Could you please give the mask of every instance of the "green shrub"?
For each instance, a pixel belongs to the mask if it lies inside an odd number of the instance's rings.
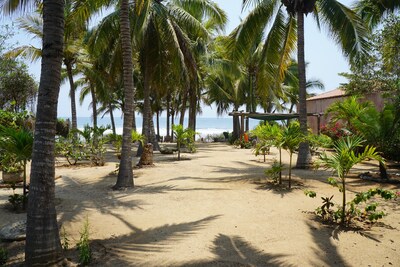
[[[5,265],[8,259],[8,253],[6,249],[2,247],[0,247],[0,264],[1,266]]]
[[[277,183],[281,173],[283,169],[283,165],[281,164],[275,159],[271,167],[271,168],[266,170],[265,173],[266,176],[274,181],[274,183]]]
[[[69,134],[68,138],[65,138],[61,136],[56,139],[56,145],[55,143],[56,150],[56,154],[65,157],[69,164],[72,165],[76,165],[77,162],[88,158],[88,156],[84,145],[79,139],[75,137],[71,134]]]
[[[81,265],[88,265],[91,261],[91,253],[89,237],[89,221],[87,217],[86,218],[83,227],[82,232],[80,232],[80,240],[77,244],[77,248],[79,252],[79,261]]]

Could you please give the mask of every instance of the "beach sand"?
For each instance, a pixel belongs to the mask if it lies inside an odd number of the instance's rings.
[[[321,205],[321,196],[333,196],[336,203],[341,201],[341,193],[325,181],[332,174],[326,171],[293,170],[293,190],[271,185],[265,177],[264,172],[279,155],[274,148],[264,164],[261,156],[255,157],[251,150],[237,149],[222,143],[198,144],[198,153],[191,154],[183,153],[181,162],[176,160],[177,156],[155,153],[155,166],[134,170],[135,188],[122,191],[110,190],[116,181],[116,175],[111,173],[116,168],[117,158],[110,154],[104,167],[91,167],[86,164],[70,167],[63,166],[64,162],[60,158],[56,172],[56,199],[59,224],[66,230],[70,246],[67,256],[73,262],[77,262],[77,253],[74,247],[79,240],[81,230],[86,217],[90,225],[90,237],[93,253],[93,266],[400,266],[400,199],[379,205],[388,215],[371,227],[366,224],[363,229],[343,229],[336,225],[322,224],[314,214],[315,208]],[[378,184],[361,180],[353,173],[379,170],[374,162],[355,167],[352,175],[348,180],[348,200],[357,192],[380,186],[388,189],[399,190],[399,186]],[[1,214],[0,227],[14,220],[25,218],[25,214],[16,214],[4,209],[8,196],[12,193],[12,189],[0,189]],[[22,263],[23,241],[4,244],[10,251],[10,264]],[[305,188],[318,192],[317,197],[312,199],[304,195]],[[284,152],[284,162],[288,165],[288,155]],[[283,177],[287,186],[286,170]]]

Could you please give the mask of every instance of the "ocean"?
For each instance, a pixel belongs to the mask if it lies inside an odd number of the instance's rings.
[[[215,135],[221,134],[226,131],[228,132],[232,132],[233,126],[232,117],[225,118],[219,117],[210,118],[198,117],[196,124],[196,131],[199,133],[198,138],[206,138]],[[78,117],[77,120],[78,128],[81,129],[87,124],[92,125],[92,121],[91,117]],[[117,134],[122,134],[123,125],[123,121],[121,117],[115,117],[116,130]],[[166,133],[166,117],[160,117],[160,135],[165,137]],[[109,117],[105,117],[103,118],[98,118],[98,126],[104,126],[111,125],[111,121]],[[136,116],[137,131],[141,134],[142,126],[142,117]],[[259,122],[258,120],[250,120],[250,129],[253,129]],[[184,123],[184,127],[187,127],[188,123],[187,118],[185,118]],[[177,124],[179,120],[175,120],[175,124]],[[156,119],[154,117],[154,123],[156,123]],[[67,119],[66,117],[62,117],[62,119]],[[111,130],[108,131],[111,132]]]

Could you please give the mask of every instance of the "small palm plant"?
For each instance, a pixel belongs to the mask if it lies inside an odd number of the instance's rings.
[[[273,144],[273,137],[271,134],[271,127],[273,127],[269,124],[262,124],[264,125],[259,125],[250,133],[253,135],[257,137],[257,142],[255,146],[254,151],[255,156],[257,156],[261,154],[263,155],[263,160],[265,163],[266,159],[266,154],[270,152],[270,148]]]
[[[25,209],[26,201],[25,202],[27,192],[26,191],[26,177],[27,179],[26,171],[26,167],[27,163],[31,158],[32,154],[33,140],[33,135],[30,131],[23,129],[16,129],[11,127],[9,128],[0,126],[0,149],[10,156],[15,158],[16,161],[23,163],[23,195],[24,199],[23,204],[23,209]]]
[[[180,124],[176,125],[173,125],[173,131],[175,139],[177,143],[178,155],[178,160],[182,159],[180,157],[181,149],[182,145],[186,145],[194,142],[194,139],[195,133],[192,129],[188,128],[184,129],[182,125]]]
[[[342,224],[346,224],[346,177],[353,166],[367,159],[375,159],[381,162],[383,160],[381,156],[380,157],[376,151],[375,152],[376,148],[372,146],[365,146],[363,153],[356,153],[356,149],[360,148],[365,141],[359,136],[348,136],[337,140],[334,144],[334,152],[330,155],[323,153],[320,157],[323,166],[334,171],[338,178],[329,178],[328,180],[331,185],[338,187],[340,192],[342,192],[342,210],[340,215]]]
[[[291,187],[291,178],[292,160],[292,156],[295,151],[295,150],[299,148],[299,144],[304,140],[304,137],[300,129],[300,124],[296,121],[294,121],[289,124],[289,126],[283,129],[280,141],[281,147],[289,152],[289,190]]]

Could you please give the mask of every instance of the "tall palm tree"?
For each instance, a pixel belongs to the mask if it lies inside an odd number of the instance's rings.
[[[333,38],[341,47],[345,56],[349,58],[351,63],[357,64],[361,54],[365,53],[368,46],[366,38],[368,32],[364,26],[361,19],[356,13],[339,2],[335,0],[312,0],[308,1],[304,0],[243,0],[243,4],[248,5],[251,1],[256,4],[254,9],[242,23],[236,37],[243,49],[246,41],[250,40],[260,32],[265,30],[267,23],[274,19],[274,23],[278,20],[282,20],[282,11],[285,6],[289,17],[296,20],[297,34],[297,58],[299,69],[299,116],[300,126],[303,134],[307,135],[307,119],[306,96],[306,81],[304,47],[304,15],[311,13],[316,21],[318,26],[326,26],[330,34]],[[306,168],[310,167],[311,157],[308,141],[300,144],[297,168]]]
[[[55,159],[54,155],[58,97],[61,79],[61,68],[63,56],[64,26],[64,0],[43,0],[43,40],[41,72],[37,108],[32,159],[28,208],[25,253],[25,262],[26,266],[43,265],[52,265],[61,261],[63,257],[59,234],[55,205]],[[37,1],[15,1],[9,0],[2,2],[1,10],[7,15],[17,11],[24,11]]]
[[[118,189],[134,186],[132,163],[132,143],[131,139],[132,133],[132,125],[134,109],[134,93],[133,70],[132,52],[131,35],[129,15],[129,0],[121,0],[120,9],[120,26],[121,40],[122,54],[123,70],[124,92],[125,100],[124,105],[123,136],[120,165],[118,175],[117,181],[113,188]]]

